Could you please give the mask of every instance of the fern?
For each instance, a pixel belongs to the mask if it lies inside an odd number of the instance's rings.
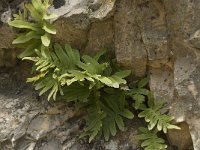
[[[161,104],[155,104],[153,95],[146,87],[149,79],[145,78],[132,87],[127,85],[126,77],[130,75],[130,70],[118,70],[116,64],[102,58],[105,56],[106,50],[101,50],[94,56],[85,55],[81,56],[78,50],[72,48],[67,43],[64,48],[58,44],[51,43],[51,35],[57,34],[55,28],[51,25],[49,20],[54,18],[56,16],[47,12],[49,5],[49,0],[32,0],[32,4],[26,4],[25,7],[24,12],[14,16],[14,20],[8,23],[12,26],[21,29],[22,32],[12,43],[26,50],[19,55],[24,60],[28,60],[33,61],[33,68],[35,76],[27,79],[27,82],[31,82],[35,85],[35,89],[40,91],[39,95],[46,93],[48,93],[48,100],[62,100],[68,102],[74,102],[75,104],[85,106],[87,110],[86,123],[87,124],[81,137],[89,136],[89,142],[90,142],[97,137],[103,135],[106,141],[112,136],[116,135],[118,130],[125,131],[125,119],[133,119],[134,115],[132,112],[133,109],[140,111],[138,115],[140,118],[144,118],[148,125],[148,129],[141,128],[141,134],[137,136],[141,140],[143,140],[142,147],[145,147],[145,150],[164,149],[166,146],[163,139],[157,137],[156,133],[162,130],[165,134],[168,129],[179,129],[178,127],[170,123],[173,118],[165,114],[161,114],[160,109],[164,106]],[[132,103],[132,107],[130,106],[130,102]]]
[[[87,121],[87,126],[84,130],[84,131],[80,136],[80,138],[82,138],[86,136],[89,136],[89,144],[99,133],[100,131],[101,133],[103,123],[102,121],[105,117],[105,113],[102,111],[101,111],[99,107],[94,107],[97,105],[93,105],[95,106],[89,108],[88,111],[88,118],[86,119]]]
[[[30,56],[35,53],[34,52],[35,49],[40,49],[41,45],[43,45],[47,48],[50,44],[51,38],[50,34],[56,34],[56,31],[53,25],[50,24],[49,19],[52,19],[56,17],[56,15],[46,13],[49,6],[49,0],[44,0],[44,2],[41,1],[43,0],[32,0],[32,4],[25,4],[24,13],[19,12],[19,15],[14,15],[14,17],[15,17],[13,21],[9,22],[9,25],[14,27],[16,28],[23,29],[24,33],[20,34],[19,35],[13,42],[13,44],[17,44],[20,47],[24,47],[26,48],[24,52],[19,55],[20,59],[21,58],[28,56]],[[29,20],[27,13],[31,15],[31,22],[30,24]]]
[[[130,89],[126,92],[127,94],[127,96],[131,97],[132,101],[133,99],[133,103],[132,105],[136,110],[139,109],[146,107],[144,106],[145,98],[149,96],[151,93],[150,91],[145,88],[145,87],[148,83],[148,78],[145,78],[143,79],[142,80],[138,82],[136,86]],[[149,100],[150,102],[150,99]]]
[[[104,63],[100,63],[96,60],[96,56],[92,57],[84,55],[81,61],[79,51],[73,49],[67,44],[64,49],[58,44],[55,44],[52,51],[44,47],[40,51],[36,51],[38,57],[26,57],[23,59],[34,61],[36,69],[40,74],[32,78],[28,78],[28,82],[33,82],[36,86],[36,90],[41,89],[40,95],[50,90],[55,90],[50,92],[48,99],[50,99],[54,94],[54,101],[59,90],[62,95],[62,86],[69,86],[74,83],[79,82],[80,84],[84,84],[89,82],[89,88],[92,89],[96,85],[103,87],[104,85],[116,88],[119,88],[120,84],[126,84],[126,80],[124,78],[130,74],[130,71],[125,71],[117,72],[112,75],[108,76],[104,76],[103,72],[107,68],[108,64]],[[48,75],[48,79],[53,81],[51,84],[45,80],[44,80]]]
[[[166,134],[168,129],[180,129],[180,128],[170,123],[174,118],[165,114],[161,114],[160,111],[163,107],[163,103],[156,104],[155,105],[153,96],[151,92],[144,87],[148,85],[148,80],[149,79],[145,78],[140,81],[139,81],[135,87],[126,91],[127,96],[129,97],[134,101],[132,105],[136,110],[140,110],[140,112],[137,117],[144,118],[145,120],[148,124],[148,129],[142,128],[139,130],[144,133],[138,136],[140,140],[144,140],[143,144],[142,142],[142,147],[146,147],[145,150],[150,150],[159,149],[163,150],[166,146],[163,139],[157,137],[156,135],[157,131],[161,131],[162,130]]]
[[[167,145],[166,145],[164,140],[163,139],[158,137],[157,135],[157,131],[156,130],[152,131],[149,130],[149,129],[142,127],[140,127],[139,130],[141,133],[137,135],[137,139],[142,140],[140,141],[144,141],[141,143],[141,147],[144,147],[144,150],[163,150],[167,148]]]
[[[89,85],[85,84],[84,85],[77,82],[75,83],[74,83],[69,86],[67,86],[63,87],[62,91],[64,92],[62,93],[66,93],[60,97],[58,98],[60,99],[64,100],[63,99],[68,102],[74,101],[75,102],[77,101],[86,103],[87,102],[90,100],[88,99],[91,94],[91,90],[89,89]]]
[[[163,130],[164,133],[167,133],[167,129],[181,129],[176,126],[169,123],[174,119],[174,118],[170,116],[163,114],[160,113],[160,110],[163,106],[162,102],[161,104],[158,104],[149,108],[144,109],[142,112],[140,112],[138,116],[140,117],[144,117],[145,119],[145,121],[149,123],[148,128],[150,130],[151,130],[156,126],[158,130],[159,131]]]
[[[110,94],[105,94],[103,97],[102,103],[100,103],[100,105],[102,109],[106,114],[106,118],[105,118],[103,126],[103,129],[105,132],[107,127],[108,133],[104,132],[104,136],[107,141],[109,139],[105,137],[109,137],[109,133],[113,136],[115,135],[117,130],[116,128],[117,126],[119,130],[124,131],[125,127],[124,120],[124,118],[131,119],[133,119],[134,115],[133,114],[129,109],[127,103],[126,105],[125,93],[122,91],[117,90],[118,92],[118,94],[114,93],[112,95]]]
[[[115,91],[114,89],[115,93],[109,94],[106,92],[108,89],[106,89],[98,94],[97,93],[98,97],[91,98],[96,100],[89,106],[88,113],[88,126],[85,130],[85,131],[81,136],[81,137],[86,136],[90,136],[89,142],[95,138],[98,134],[102,133],[106,141],[108,141],[111,135],[114,136],[116,135],[118,129],[124,132],[125,126],[124,120],[125,118],[129,119],[133,119],[134,115],[133,114],[129,109],[127,104],[126,103],[125,95],[124,91],[118,90],[117,91],[118,92],[116,95],[116,89]],[[110,89],[109,90],[113,90],[112,88],[108,88]]]

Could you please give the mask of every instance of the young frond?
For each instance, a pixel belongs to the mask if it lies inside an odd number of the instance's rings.
[[[78,51],[76,50],[72,50],[72,48],[70,47],[63,49],[59,44],[55,44],[54,46],[54,50],[56,51],[52,51],[47,48],[43,47],[39,50],[36,50],[37,55],[39,56],[35,57],[25,57],[24,59],[34,60],[36,67],[36,71],[43,72],[52,68],[56,71],[57,70],[64,72],[67,70],[76,69],[76,65],[78,64],[80,60],[80,56]]]
[[[136,87],[132,88],[127,91],[126,90],[127,96],[129,96],[133,101],[134,99],[133,105],[132,103],[133,107],[137,110],[138,109],[143,109],[145,107],[144,104],[146,97],[148,97],[151,93],[150,91],[145,88],[145,87],[148,83],[148,80],[149,79],[145,78],[140,81],[138,83]]]
[[[47,0],[45,0],[43,3],[42,0],[32,0],[32,3],[25,4],[24,11],[24,13],[19,12],[19,14],[18,15],[14,15],[14,20],[9,22],[9,25],[20,29],[25,29],[25,33],[17,37],[13,42],[13,44],[21,45],[25,45],[29,42],[32,43],[37,40],[37,45],[35,44],[30,47],[22,53],[19,57],[21,58],[29,56],[31,56],[38,47],[42,46],[49,47],[51,42],[51,34],[56,34],[56,31],[54,26],[50,24],[49,20],[57,16],[50,14],[48,14],[48,9],[49,5]],[[27,15],[27,11],[29,12],[32,20],[30,24]]]

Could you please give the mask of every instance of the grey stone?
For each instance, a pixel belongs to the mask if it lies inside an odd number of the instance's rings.
[[[1,22],[6,23],[8,23],[11,19],[11,15],[12,13],[10,7],[9,9],[1,14]]]
[[[85,29],[90,25],[91,21],[96,20],[102,20],[109,17],[109,13],[110,14],[113,12],[114,8],[115,0],[108,1],[106,0],[87,0],[89,1],[81,0],[66,0],[64,4],[63,2],[64,5],[60,5],[62,6],[58,8],[53,7],[49,10],[58,16],[59,19],[61,17],[66,18],[67,21],[71,23],[78,28]]]

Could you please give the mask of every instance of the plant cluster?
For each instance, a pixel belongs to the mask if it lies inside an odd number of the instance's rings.
[[[159,112],[163,105],[164,104],[155,104],[153,97],[151,92],[145,88],[148,83],[148,79],[146,78],[140,81],[133,87],[129,87],[125,78],[130,75],[130,71],[118,69],[113,62],[105,61],[105,50],[100,50],[95,56],[80,55],[79,51],[72,48],[67,43],[64,47],[56,43],[51,43],[51,35],[57,32],[49,20],[55,17],[55,15],[49,14],[47,10],[49,6],[48,0],[32,0],[32,4],[26,4],[25,7],[24,12],[14,16],[14,20],[9,23],[12,26],[21,29],[21,31],[17,38],[13,42],[13,44],[18,44],[19,47],[25,48],[25,51],[20,54],[20,59],[33,61],[33,68],[35,76],[27,79],[27,82],[31,82],[35,85],[35,89],[40,91],[39,95],[46,93],[48,93],[48,100],[63,100],[67,102],[73,102],[79,106],[83,106],[87,109],[86,127],[80,137],[88,136],[90,142],[99,135],[104,135],[105,140],[109,140],[110,136],[115,136],[118,130],[125,131],[125,119],[133,119],[134,117],[133,110],[137,110],[140,112],[138,116],[145,119],[148,124],[148,128],[140,128],[141,134],[138,135],[138,139],[143,141],[141,146],[146,148],[145,150],[165,149],[167,146],[162,139],[157,136],[157,131],[162,131],[166,133],[168,129],[179,129],[176,125],[169,124],[174,118]]]
[[[56,30],[52,24],[50,24],[49,20],[55,18],[56,16],[57,15],[47,13],[47,9],[49,8],[49,0],[44,0],[44,3],[40,0],[32,0],[32,4],[29,3],[25,5],[23,14],[20,10],[19,13],[14,15],[14,20],[10,22],[9,21],[9,25],[17,28],[22,29],[22,33],[18,34],[18,36],[12,43],[17,45],[20,48],[24,48],[25,50],[18,56],[21,58],[28,56],[30,56],[34,54],[34,49],[40,49],[41,45],[48,47],[50,44],[51,40],[51,36],[52,34],[56,34]]]

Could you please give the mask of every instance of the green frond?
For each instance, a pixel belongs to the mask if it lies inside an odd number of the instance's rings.
[[[106,54],[106,49],[102,49],[98,51],[93,58],[97,61],[99,61],[100,57]]]
[[[133,119],[134,115],[133,114],[128,108],[125,102],[125,93],[122,91],[118,90],[118,93],[112,94],[111,95],[109,94],[104,93],[104,94],[101,100],[98,100],[95,102],[90,106],[89,106],[91,111],[92,109],[94,112],[89,111],[89,118],[91,119],[92,115],[94,118],[92,118],[92,119],[96,118],[101,119],[97,121],[100,122],[100,126],[98,126],[98,129],[95,125],[92,129],[89,125],[85,128],[87,129],[85,135],[90,136],[91,138],[91,133],[95,132],[97,129],[99,133],[102,133],[106,141],[108,140],[110,136],[115,136],[117,132],[118,129],[122,131],[124,131],[125,127],[124,119]],[[104,114],[103,117],[98,117],[98,113],[100,113]]]
[[[91,74],[102,74],[105,69],[106,69],[107,65],[107,63],[105,63],[99,64],[98,61],[97,61],[93,58],[87,55],[84,55],[82,56],[83,62],[80,62],[78,65],[80,68],[86,71]]]
[[[87,126],[84,130],[85,131],[81,134],[80,138],[87,136],[89,136],[89,143],[95,138],[102,129],[102,125],[103,123],[102,121],[105,117],[106,116],[104,112],[99,109],[98,107],[94,106],[93,106],[89,108],[88,111]]]
[[[56,30],[55,27],[46,21],[43,23],[43,28],[41,28],[47,32],[47,33],[52,34],[56,34]]]
[[[37,21],[41,22],[42,20],[42,16],[32,4],[26,4],[25,7],[30,13],[32,18]]]
[[[114,132],[116,129],[111,128],[113,127],[117,127],[122,131],[124,131],[125,126],[124,123],[124,118],[131,119],[133,119],[134,115],[133,114],[127,107],[125,103],[125,97],[124,92],[117,91],[119,92],[112,95],[107,95],[107,94],[103,96],[104,100],[100,105],[103,111],[107,114],[106,116],[107,120],[113,121],[111,122],[113,123],[109,123],[109,121],[103,120],[105,121],[105,127],[108,126],[108,127],[111,126],[109,129],[109,131],[112,135],[116,132]],[[109,135],[104,135],[105,139]],[[109,134],[107,131],[106,134]],[[106,123],[107,121],[108,123],[107,125]],[[107,130],[106,128],[105,131]],[[111,130],[115,130],[113,131]]]
[[[32,39],[37,40],[37,46],[33,47],[33,46],[26,49],[25,52],[22,52],[19,57],[21,58],[29,56],[32,56],[37,48],[43,46],[49,47],[51,42],[51,34],[56,34],[56,30],[55,27],[50,24],[49,19],[51,19],[55,17],[56,16],[52,14],[48,14],[48,6],[49,8],[48,0],[43,1],[41,0],[32,0],[32,3],[25,4],[24,11],[23,15],[19,10],[19,15],[14,15],[14,20],[9,22],[8,24],[13,27],[21,29],[25,29],[25,33],[16,38],[13,42],[13,44],[18,44],[25,45],[31,41],[32,43]],[[32,21],[31,22],[29,21],[27,15],[29,11],[29,13]]]
[[[20,58],[24,58],[32,55],[35,53],[35,49],[38,49],[40,46],[40,42],[36,40],[32,40],[29,42],[31,42],[25,49],[18,57]]]
[[[74,101],[78,101],[76,100],[83,102],[88,102],[89,94],[90,96],[91,90],[90,91],[89,86],[85,85],[82,85],[77,82],[75,83],[74,83],[69,86],[67,86],[63,87],[63,93],[66,93],[61,97],[59,98],[62,99],[63,99],[67,101],[67,102]]]
[[[41,36],[41,40],[43,45],[47,47],[50,45],[51,38],[49,33],[45,33],[45,34]]]
[[[35,31],[39,31],[39,26],[37,24],[31,23],[21,20],[14,20],[8,23],[9,25],[17,28],[28,29]]]
[[[141,87],[142,88],[137,87],[139,88],[133,88],[126,91],[128,97],[129,97],[133,100],[133,104],[132,105],[136,110],[139,109],[143,109],[144,107],[144,103],[146,100],[146,99],[151,92],[150,91],[146,89]]]
[[[46,9],[43,3],[42,4],[42,0],[32,0],[32,4],[35,9],[36,9],[42,16],[45,11],[46,13]]]
[[[145,148],[143,149],[146,150],[165,150],[167,147],[167,145],[166,145],[164,140],[163,139],[158,137],[157,135],[157,131],[156,130],[152,131],[149,130],[149,129],[142,127],[139,128],[140,134],[138,134],[136,138],[144,142],[141,143],[141,147]]]
[[[144,78],[137,83],[138,88],[144,88],[146,85],[147,87],[147,85],[149,81],[149,79],[148,78]]]
[[[38,39],[41,37],[38,35],[37,34],[35,31],[30,31],[30,32],[23,34],[19,36],[14,40],[13,40],[12,44],[16,44],[25,43],[31,40],[32,39]]]
[[[163,104],[163,103],[159,104],[158,104],[153,107],[149,108],[147,108],[141,112],[140,112],[138,116],[141,118],[142,117],[144,117],[145,121],[149,123],[148,128],[150,130],[151,130],[155,127],[159,130],[157,131],[161,131],[162,130],[165,134],[167,131],[167,129],[172,129],[174,126],[174,129],[180,129],[177,126],[173,125],[170,123],[173,119],[173,117],[163,114],[160,113],[160,109],[162,108]]]
[[[41,90],[40,91],[39,95],[43,95],[45,93],[49,91],[48,98],[49,101],[53,96],[54,101],[55,100],[56,100],[57,93],[60,91],[61,94],[62,92],[60,88],[59,88],[60,86],[57,80],[53,79],[53,77],[49,75],[41,74],[41,75],[33,77],[34,78],[30,78],[29,77],[28,82],[34,82],[33,84],[35,85],[35,89],[37,90]]]

